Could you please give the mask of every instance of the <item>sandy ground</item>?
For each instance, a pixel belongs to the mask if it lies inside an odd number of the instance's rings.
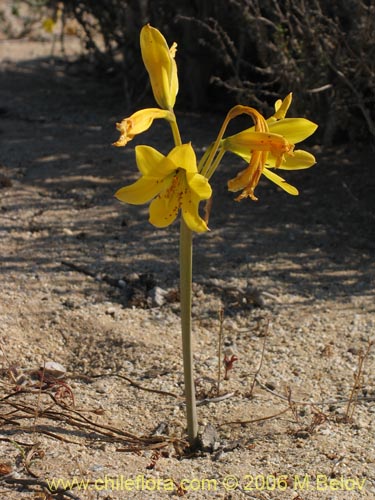
[[[158,231],[147,223],[147,207],[123,206],[112,197],[116,189],[135,179],[134,145],[147,142],[167,153],[170,143],[169,130],[163,122],[122,150],[110,146],[118,136],[114,124],[129,113],[109,74],[94,78],[89,67],[50,57],[51,43],[1,40],[0,47],[1,72],[0,113],[0,253],[1,257],[0,326],[0,497],[6,499],[154,499],[184,496],[190,499],[209,499],[345,500],[375,498],[375,348],[368,343],[374,340],[374,255],[375,183],[372,169],[373,151],[353,145],[329,150],[309,143],[319,162],[312,170],[287,174],[288,181],[300,188],[300,197],[291,197],[264,181],[258,188],[259,202],[235,202],[224,186],[242,165],[230,157],[213,182],[215,195],[209,233],[194,239],[194,341],[198,412],[204,450],[194,454],[186,454],[178,295],[178,225]],[[191,140],[198,150],[214,138],[221,116],[178,114],[184,140]],[[219,310],[224,308],[223,349],[239,357],[225,381],[221,372],[220,397],[215,399],[218,376]],[[46,480],[76,481],[60,484],[60,495],[47,493]],[[165,304],[155,304],[155,286],[164,290]]]

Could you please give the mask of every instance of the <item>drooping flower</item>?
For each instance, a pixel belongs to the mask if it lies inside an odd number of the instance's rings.
[[[212,191],[207,179],[198,173],[195,153],[190,143],[177,146],[171,150],[169,154],[165,156],[150,146],[139,146],[135,147],[137,167],[142,175],[134,184],[119,189],[115,195],[120,201],[136,205],[151,202],[149,210],[150,216],[149,220],[155,227],[165,227],[173,223],[180,210],[185,223],[192,231],[203,232],[208,230],[207,223],[199,216],[199,203],[211,197]]]
[[[163,35],[157,29],[152,27],[148,24],[142,28],[140,38],[141,51],[143,60],[149,76],[154,96],[156,101],[162,109],[172,110],[173,109],[178,91],[178,83],[177,66],[175,60],[175,56],[177,44],[175,43],[169,48]]]
[[[298,190],[270,169],[294,170],[308,168],[315,164],[315,157],[306,151],[294,149],[295,144],[304,140],[315,132],[317,125],[305,118],[284,118],[293,97],[290,93],[283,101],[278,101],[275,107],[276,111],[274,115],[267,120],[258,117],[255,126],[222,140],[222,146],[224,150],[233,152],[248,162],[248,167],[239,173],[235,178],[228,181],[228,189],[234,192],[242,190],[236,201],[248,197],[257,201],[254,191],[262,174],[287,192],[292,195],[298,195]]]
[[[157,108],[147,108],[136,112],[129,117],[116,124],[116,128],[120,131],[120,137],[113,145],[119,147],[124,146],[133,139],[135,135],[139,134],[149,129],[155,119],[163,118],[169,120],[174,120],[174,115],[169,111]]]

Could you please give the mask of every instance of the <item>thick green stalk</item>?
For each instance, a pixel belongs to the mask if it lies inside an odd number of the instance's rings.
[[[182,217],[180,227],[180,252],[179,256],[180,262],[180,294],[181,316],[182,347],[183,355],[184,379],[188,438],[191,447],[196,447],[198,438],[198,430],[196,406],[193,363],[192,344],[191,312],[192,302],[192,232],[186,225]],[[181,140],[179,131],[176,121],[170,123],[174,139],[175,145],[181,145]]]
[[[180,230],[180,293],[181,315],[182,344],[183,354],[184,378],[187,422],[189,443],[193,448],[197,443],[197,439],[198,431],[195,392],[192,347],[191,317],[192,295],[192,232],[186,225],[183,219],[181,219]]]
[[[169,120],[169,124],[170,124],[174,142],[175,144],[175,146],[181,145],[182,143],[180,134],[179,129],[177,124],[175,115],[174,115],[173,111],[171,111],[173,118],[173,120]]]

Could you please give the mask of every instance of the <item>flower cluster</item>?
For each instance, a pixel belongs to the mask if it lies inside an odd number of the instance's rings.
[[[228,112],[217,138],[209,147],[199,162],[190,143],[182,143],[175,115],[173,110],[178,92],[178,77],[175,56],[177,47],[175,43],[169,48],[161,32],[147,24],[141,31],[140,42],[143,61],[148,72],[154,97],[159,107],[140,110],[116,125],[121,134],[115,146],[125,146],[136,135],[148,130],[155,119],[163,118],[169,122],[172,130],[175,146],[167,156],[148,146],[136,146],[136,162],[142,177],[133,184],[117,190],[116,197],[121,201],[133,204],[142,204],[150,202],[150,222],[157,227],[169,226],[176,218],[180,210],[185,223],[192,231],[203,232],[208,230],[207,222],[199,214],[200,201],[211,199],[212,191],[209,181],[225,153],[230,152],[240,157],[247,163],[247,167],[240,171],[235,178],[228,181],[228,190],[234,192],[242,191],[235,200],[239,201],[248,197],[256,201],[255,190],[262,174],[291,195],[298,195],[298,190],[275,172],[275,170],[295,170],[308,168],[315,164],[315,157],[306,151],[295,149],[295,145],[313,134],[318,126],[305,118],[285,118],[292,101],[291,93],[283,101],[278,100],[275,105],[275,113],[266,120],[256,109],[246,106],[236,105]],[[252,119],[255,125],[232,136],[224,137],[228,123],[241,114],[248,114]]]

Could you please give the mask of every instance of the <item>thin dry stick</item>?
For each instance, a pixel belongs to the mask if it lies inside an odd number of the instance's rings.
[[[261,370],[263,362],[267,337],[269,336],[269,323],[270,323],[269,319],[267,320],[266,329],[262,349],[260,362],[258,368],[255,373],[248,397],[252,397],[256,381],[259,374]]]
[[[52,491],[46,481],[35,478],[32,479],[28,478],[5,477],[0,479],[1,482],[8,484],[19,485],[23,487],[34,486],[38,486],[53,494],[58,494],[60,499],[65,497],[70,498],[74,500],[82,500],[76,496],[72,493],[64,489],[60,488],[55,489]]]
[[[279,417],[280,416],[291,410],[290,406],[287,406],[289,407],[285,408],[280,412],[276,414],[251,420],[241,421],[231,421],[222,423],[217,426],[217,427],[221,427],[227,425],[240,425],[251,424],[263,421],[268,420]]]
[[[36,427],[37,420],[39,415],[39,411],[41,399],[42,390],[42,386],[44,381],[45,369],[45,362],[44,360],[41,374],[37,400],[35,408],[34,419],[33,425]]]
[[[287,393],[288,403],[291,410],[293,414],[296,421],[297,422],[299,421],[299,417],[297,409],[297,406],[292,397],[292,391],[290,386],[288,386],[287,389]]]
[[[39,478],[39,476],[32,471],[31,468],[31,463],[34,457],[40,457],[44,454],[43,453],[40,447],[40,443],[35,443],[30,447],[25,457],[24,462],[24,466],[29,475],[35,478]]]
[[[302,405],[312,405],[316,406],[335,405],[347,403],[349,400],[349,398],[339,399],[341,400],[335,400],[317,401],[309,400],[311,401],[304,401],[291,399],[279,393],[272,390],[264,384],[257,378],[256,382],[260,387],[274,396],[285,401],[290,401],[295,404]],[[362,397],[358,397],[354,400],[357,402],[360,401],[364,401],[368,402],[371,401],[375,401],[375,396],[364,396]]]
[[[212,398],[207,398],[200,400],[197,401],[197,406],[201,406],[207,404],[213,403],[217,403],[223,401],[232,397],[235,395],[235,392],[230,392],[232,393],[228,393]]]
[[[124,375],[118,374],[103,374],[88,376],[83,374],[74,374],[69,378],[81,379],[85,380],[92,381],[92,379],[109,377],[116,377],[127,381],[131,385],[141,390],[148,392],[156,393],[162,395],[169,396],[173,397],[177,399],[181,398],[179,395],[171,392],[146,387],[138,382]]]
[[[12,372],[11,367],[12,366],[8,359],[5,349],[3,338],[0,338],[0,352],[4,359],[7,366],[7,368],[5,369],[0,370],[5,373],[8,373],[10,377],[14,380],[14,376]]]
[[[66,438],[55,433],[48,431],[40,426],[35,427],[35,426],[30,427],[26,426],[22,426],[17,428],[18,433],[19,432],[23,432],[28,433],[26,432],[31,431],[34,435],[35,433],[42,434],[51,438],[65,443],[78,445],[82,445],[82,443],[78,441],[74,441]]]
[[[173,441],[173,439],[154,437],[144,437],[128,436],[126,432],[107,426],[95,424],[91,425],[87,422],[83,422],[76,418],[65,415],[61,415],[56,412],[45,412],[42,416],[53,421],[60,421],[66,424],[84,431],[87,433],[97,433],[103,438],[112,442],[124,442],[128,445],[132,443],[137,444],[139,448],[146,448],[158,441],[163,443]],[[74,444],[79,444],[81,443],[69,440],[47,430],[42,426],[36,426],[38,427],[32,426],[23,426],[17,427],[17,431],[22,432],[28,432],[39,433],[64,442]],[[31,415],[34,410],[30,407],[20,407],[21,411],[27,411],[27,409]],[[105,430],[103,429],[109,429],[109,433]]]
[[[157,389],[154,389],[146,387],[135,381],[126,376],[122,375],[114,374],[113,376],[123,379],[130,383],[133,386],[137,388],[145,391],[148,392],[156,393],[162,395],[169,396],[179,399],[177,398],[181,397],[174,393]]]
[[[220,393],[221,371],[221,367],[222,361],[221,363],[222,343],[223,330],[224,314],[224,310],[222,307],[219,312],[219,323],[220,321],[219,330],[218,351],[218,368],[217,389],[217,394],[219,397]]]
[[[361,387],[362,376],[363,376],[364,363],[369,354],[371,348],[374,342],[369,341],[365,352],[359,354],[358,367],[356,372],[354,375],[354,381],[347,405],[345,416],[345,421],[350,421],[352,420],[359,391]]]
[[[76,409],[68,409],[59,403],[53,395],[47,392],[42,392],[47,396],[59,407],[59,411],[53,411],[50,407],[46,409],[39,409],[38,417],[62,422],[73,427],[89,432],[95,432],[113,441],[120,441],[124,442],[128,445],[132,443],[137,444],[139,447],[146,448],[153,446],[157,443],[176,442],[181,440],[176,438],[172,438],[156,436],[137,436],[127,431],[103,424],[96,423],[86,417]],[[35,415],[35,408],[24,404],[20,402],[9,401],[9,395],[5,404],[25,414],[17,415],[13,415],[12,419],[24,419]],[[42,426],[34,426],[30,427],[24,426],[17,427],[17,431],[33,431],[45,434],[58,439],[58,436],[49,432]],[[22,391],[23,394],[27,393],[36,394],[33,391]],[[18,397],[20,393],[15,393],[10,396]]]

